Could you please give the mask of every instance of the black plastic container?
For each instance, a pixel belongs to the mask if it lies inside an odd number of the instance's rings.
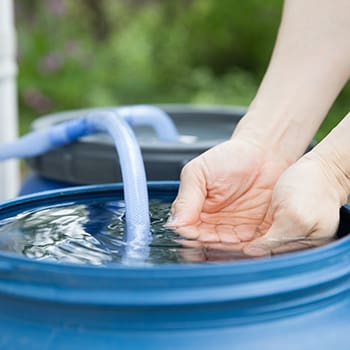
[[[182,167],[190,160],[212,147],[230,138],[234,129],[247,109],[240,107],[173,105],[167,105],[160,107],[171,116],[180,134],[180,142],[167,144],[158,140],[154,131],[149,127],[133,127],[141,146],[148,180],[178,180]],[[78,142],[47,153],[41,156],[29,159],[28,163],[31,169],[40,176],[48,179],[62,181],[73,184],[90,184],[120,182],[121,176],[118,158],[112,139],[107,135],[95,135],[84,138]],[[37,119],[32,126],[32,130],[38,130],[77,117],[94,109],[85,109],[52,114]]]

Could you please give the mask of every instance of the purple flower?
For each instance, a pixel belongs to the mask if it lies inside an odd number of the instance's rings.
[[[59,53],[52,52],[43,57],[39,63],[39,71],[42,71],[48,73],[53,73],[60,69],[64,62],[62,55],[58,54]]]
[[[49,0],[48,3],[48,8],[52,15],[56,16],[60,16],[64,15],[65,11],[65,7],[64,2],[63,0]]]
[[[37,89],[35,88],[30,88],[24,92],[23,98],[25,103],[26,104],[37,112],[43,114],[41,113],[46,113],[52,108],[52,104],[50,100]]]

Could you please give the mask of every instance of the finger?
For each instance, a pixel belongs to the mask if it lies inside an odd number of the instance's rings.
[[[234,227],[231,225],[216,225],[215,229],[220,242],[227,243],[239,243],[240,241],[240,239],[238,237]]]
[[[219,241],[219,238],[216,231],[216,226],[212,224],[198,223],[200,224],[177,227],[176,232],[180,235],[188,239],[197,239],[204,242],[215,242]]]
[[[206,181],[200,166],[198,163],[192,162],[184,166],[181,176],[181,181],[177,197],[172,206],[170,218],[165,226],[171,227],[175,227],[194,224],[199,220],[200,213],[201,213],[204,201],[206,197]]]
[[[234,243],[239,243],[240,239],[238,238],[236,233],[234,227],[230,225],[218,225],[201,223],[194,225],[190,225],[178,227],[176,229],[176,233],[188,239],[197,239],[203,242],[211,242]]]
[[[255,224],[241,224],[235,226],[236,237],[241,241],[245,242],[250,241],[257,236],[257,225]]]
[[[248,220],[246,218],[236,217],[235,213],[229,212],[221,212],[213,214],[209,213],[202,212],[200,215],[200,219],[203,223],[215,225],[217,234],[221,242],[226,242],[249,241],[256,237],[257,233],[257,229],[259,222],[257,219],[255,223],[249,224],[243,222]],[[248,221],[252,221],[250,217]]]
[[[280,240],[273,238],[268,232],[267,234],[259,238],[248,244],[247,245],[244,249],[244,253],[251,256],[267,256],[272,255],[273,251],[277,250],[282,244]]]
[[[193,240],[197,240],[199,238],[200,232],[198,226],[199,225],[190,225],[186,226],[176,227],[176,233],[183,237],[187,239]]]

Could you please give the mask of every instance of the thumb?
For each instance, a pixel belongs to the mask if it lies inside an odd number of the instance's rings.
[[[206,197],[206,180],[200,166],[193,161],[184,167],[181,173],[181,181],[177,197],[172,205],[171,215],[166,225],[168,227],[173,227],[189,225],[196,223],[199,219],[200,214],[202,210],[203,204]]]

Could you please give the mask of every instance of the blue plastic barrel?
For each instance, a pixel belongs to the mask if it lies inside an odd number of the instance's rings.
[[[269,258],[263,258],[250,261],[135,267],[112,265],[105,267],[51,263],[32,260],[9,253],[0,253],[0,349],[177,349],[221,349],[267,350],[324,349],[350,349],[350,237],[346,237],[323,247]],[[50,206],[102,198],[108,200],[122,198],[121,185],[99,185],[48,192],[20,198],[0,205],[0,219],[5,219],[26,211]],[[150,197],[173,200],[177,190],[177,183],[155,183],[150,186]],[[341,213],[343,234],[350,231],[350,212],[343,208]]]
[[[67,182],[53,180],[42,177],[33,173],[31,173],[26,177],[22,183],[19,193],[20,196],[26,195],[38,192],[67,188],[77,186],[79,185]]]

